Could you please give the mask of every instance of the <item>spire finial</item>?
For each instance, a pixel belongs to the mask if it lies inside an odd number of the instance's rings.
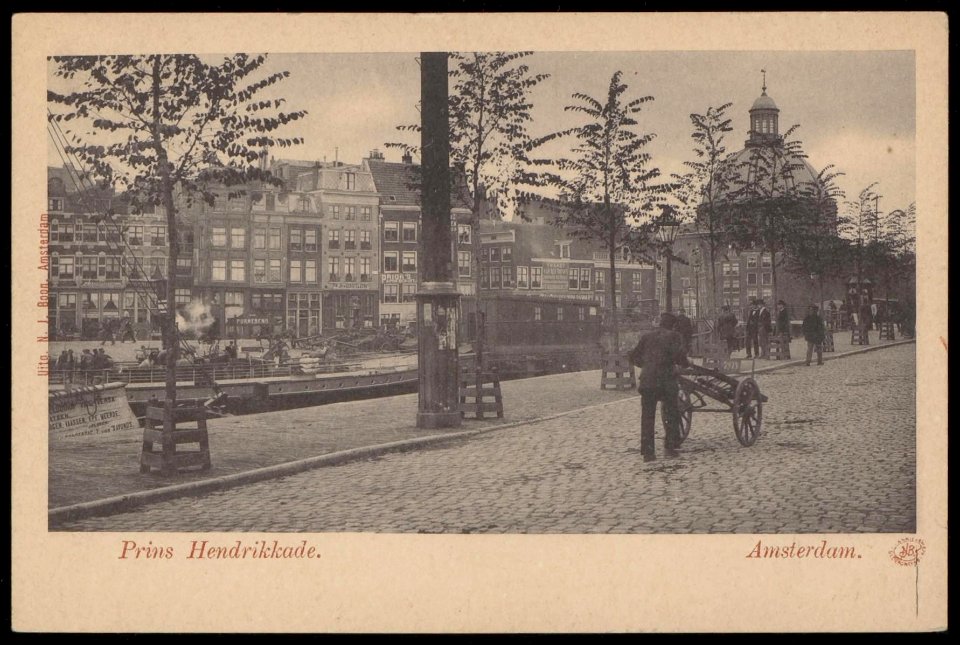
[[[766,84],[766,71],[765,69],[761,69],[762,75],[763,73],[763,79],[762,92],[765,96],[767,87]]]

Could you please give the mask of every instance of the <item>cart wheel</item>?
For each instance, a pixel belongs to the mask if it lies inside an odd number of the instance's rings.
[[[689,393],[681,387],[678,394],[679,428],[680,444],[684,441],[690,433],[694,408],[690,401]],[[661,414],[664,429],[666,432],[666,419]]]
[[[734,431],[739,442],[744,446],[752,446],[760,435],[762,424],[762,402],[760,398],[760,388],[752,378],[745,378],[738,385],[735,392],[732,408]]]

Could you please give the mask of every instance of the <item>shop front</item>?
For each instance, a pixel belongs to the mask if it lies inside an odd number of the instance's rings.
[[[286,328],[288,332],[292,333],[298,338],[317,336],[321,333],[321,293],[317,290],[307,292],[291,292],[287,294],[287,319]]]
[[[322,325],[325,330],[371,328],[376,326],[378,307],[378,292],[371,284],[371,288],[357,289],[357,284],[350,284],[350,289],[343,288],[337,283],[332,283],[324,287],[322,307]]]

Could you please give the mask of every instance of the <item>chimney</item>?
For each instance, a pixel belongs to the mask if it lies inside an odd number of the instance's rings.
[[[369,154],[369,159],[374,160],[384,160],[384,155],[377,149],[372,149]]]
[[[412,164],[412,156],[409,151],[405,151],[403,155],[402,156],[402,163],[407,164]]]

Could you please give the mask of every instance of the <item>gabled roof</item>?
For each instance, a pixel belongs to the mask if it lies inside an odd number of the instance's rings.
[[[411,164],[391,162],[370,159],[366,161],[372,174],[376,190],[381,195],[381,204],[387,207],[394,205],[420,205],[419,176],[418,167]]]

